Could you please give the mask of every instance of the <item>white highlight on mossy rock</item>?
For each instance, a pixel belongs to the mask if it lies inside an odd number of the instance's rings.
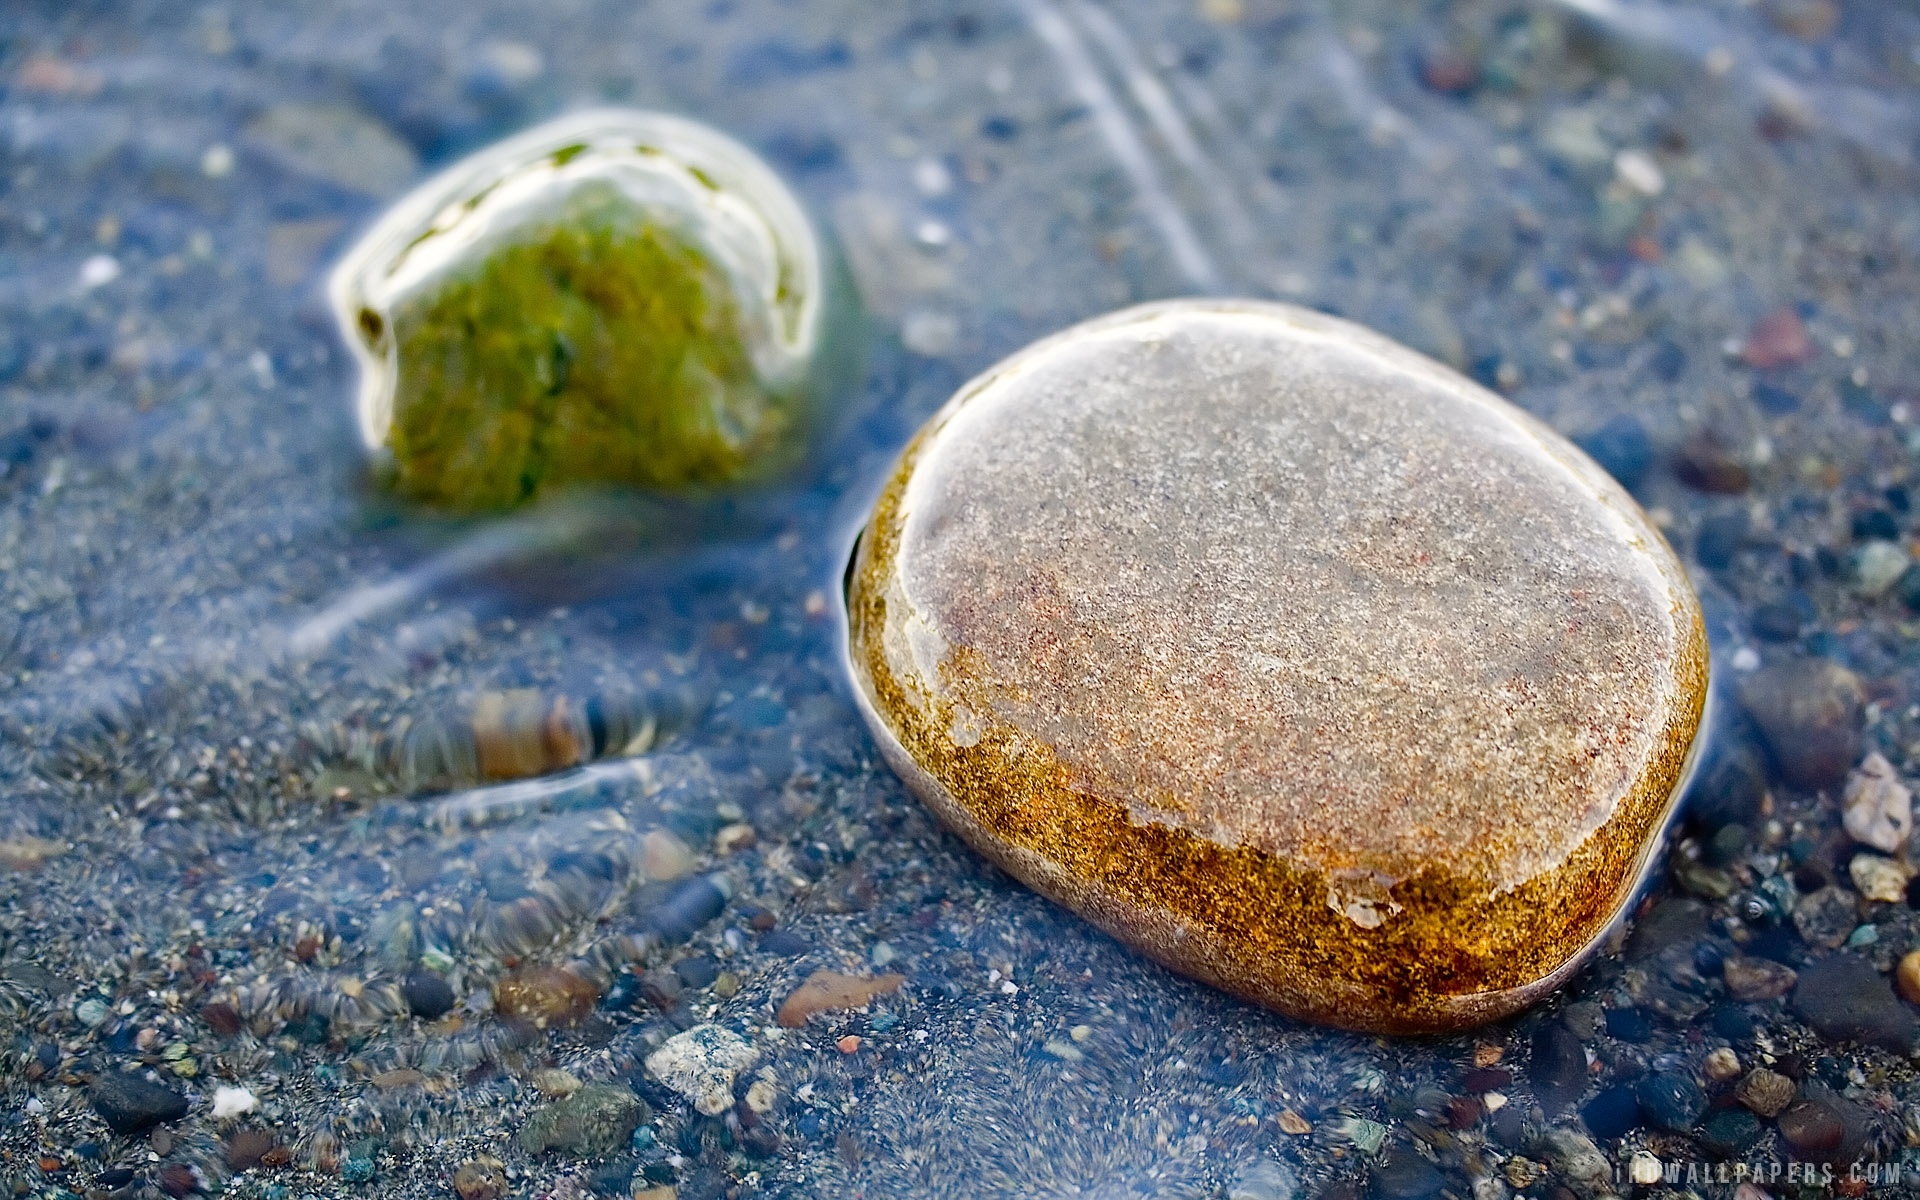
[[[555,218],[583,186],[611,186],[652,220],[703,251],[732,284],[754,369],[770,392],[799,386],[813,361],[823,325],[823,254],[806,214],[784,183],[750,149],[709,127],[665,113],[599,108],[564,116],[480,151],[433,177],[393,206],[341,261],[329,280],[329,296],[339,327],[360,368],[358,420],[367,447],[377,450],[387,442],[399,369],[391,313],[409,297],[428,291],[529,228]]]

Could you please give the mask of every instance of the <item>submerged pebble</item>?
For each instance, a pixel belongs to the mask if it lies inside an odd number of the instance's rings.
[[[332,276],[331,295],[338,323],[361,368],[359,415],[365,443],[387,460],[397,492],[416,501],[465,510],[503,508],[559,486],[612,483],[674,489],[723,485],[762,475],[793,457],[826,361],[827,281],[820,244],[795,197],[753,153],[712,129],[662,113],[601,109],[562,117],[463,160],[402,199],[349,253]]]
[[[188,1109],[186,1098],[170,1086],[123,1072],[108,1072],[95,1077],[88,1086],[88,1100],[113,1132],[123,1135],[140,1133],[156,1125],[184,1117]]]
[[[581,1088],[534,1113],[517,1138],[522,1148],[536,1154],[551,1150],[582,1159],[615,1153],[627,1144],[635,1129],[651,1115],[645,1103],[623,1084],[593,1084]]]
[[[1082,325],[1023,351],[964,388],[910,445],[865,531],[849,576],[850,649],[863,708],[890,762],[949,825],[1017,876],[1169,965],[1292,1014],[1349,1027],[1404,1031],[1458,1028],[1517,1010],[1562,981],[1627,903],[1674,803],[1705,702],[1707,665],[1700,611],[1680,566],[1628,494],[1573,446],[1494,395],[1374,333],[1282,304],[1196,301],[1143,306]]]
[[[710,1116],[724,1112],[733,1102],[733,1086],[738,1071],[752,1064],[760,1056],[750,1043],[733,1032],[713,1024],[699,1024],[668,1039],[645,1060],[646,1071],[658,1081],[691,1100],[698,1112]]]

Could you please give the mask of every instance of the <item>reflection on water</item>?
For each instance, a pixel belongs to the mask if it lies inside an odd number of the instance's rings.
[[[964,378],[1037,335],[1122,303],[1204,289],[1288,297],[1361,319],[1464,369],[1574,436],[1597,435],[1702,582],[1731,678],[1808,654],[1845,666],[1860,703],[1823,708],[1902,771],[1920,751],[1908,596],[1916,384],[1913,167],[1920,16],[1901,4],[1473,0],[1433,12],[1362,0],[1036,0],[891,6],[729,0],[708,5],[202,7],[22,4],[5,14],[0,234],[0,1180],[20,1194],[496,1194],[1237,1196],[1598,1194],[1637,1162],[1901,1154],[1916,1095],[1889,1041],[1911,1017],[1887,973],[1920,936],[1911,907],[1860,892],[1835,788],[1796,784],[1795,739],[1727,704],[1722,748],[1636,930],[1547,1007],[1448,1041],[1375,1041],[1295,1026],[1159,971],[1001,877],[940,832],[875,760],[842,687],[830,599],[850,534],[904,439]],[[765,154],[833,233],[876,322],[865,380],[797,480],[726,503],[672,506],[624,495],[459,524],[392,509],[362,477],[348,367],[316,285],[344,244],[417,175],[557,111],[609,102],[684,111]],[[820,971],[904,984],[789,1027],[776,1014]],[[1735,1099],[1756,1067],[1792,1082],[1796,1117]],[[1710,1107],[1673,1112],[1644,1081],[1681,1073]],[[647,1069],[661,1048],[691,1032],[684,1073]],[[1788,975],[1844,984],[1852,1018]]]

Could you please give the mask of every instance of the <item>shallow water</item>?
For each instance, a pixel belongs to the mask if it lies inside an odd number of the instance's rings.
[[[880,764],[844,693],[829,602],[851,534],[898,447],[962,380],[1033,337],[1125,302],[1203,291],[1281,296],[1353,316],[1461,367],[1575,437],[1631,415],[1649,439],[1637,491],[1703,581],[1724,680],[1803,652],[1840,660],[1867,681],[1866,745],[1920,768],[1912,617],[1898,587],[1866,595],[1858,545],[1906,542],[1920,397],[1919,10],[1911,4],[1780,3],[1469,0],[1441,11],[1370,2],[1041,0],[885,6],[716,0],[708,4],[208,6],[19,3],[0,15],[0,310],[0,1179],[19,1193],[447,1194],[457,1165],[496,1154],[519,1195],[615,1194],[670,1181],[681,1195],[1059,1196],[1451,1194],[1594,1190],[1563,1163],[1528,1183],[1546,1129],[1581,1127],[1555,1106],[1548,1031],[1571,1029],[1602,1089],[1733,1047],[1747,1066],[1770,1054],[1863,1113],[1859,1155],[1898,1161],[1920,1099],[1906,1057],[1824,1039],[1783,1001],[1733,1002],[1710,967],[1742,937],[1797,966],[1825,955],[1779,907],[1848,873],[1835,797],[1774,781],[1725,893],[1690,868],[1693,895],[1538,1011],[1465,1038],[1386,1042],[1297,1026],[1159,970],[1012,883],[939,831]],[[668,108],[720,126],[764,152],[839,242],[873,321],[864,383],[797,478],[773,491],[709,507],[604,497],[485,523],[437,522],[386,504],[363,479],[348,366],[318,292],[325,265],[421,172],[556,111],[604,102]],[[521,689],[659,736],[644,752],[491,787],[471,777],[471,706]],[[517,1147],[547,1069],[636,1084],[655,1112],[635,1141],[604,1157]],[[705,1121],[639,1066],[658,1041],[703,1020],[746,1036],[773,1107]],[[527,1031],[489,1011],[493,984],[520,963],[573,964],[608,993],[571,1027]],[[88,1105],[88,1078],[149,1064],[190,1098],[190,1114],[139,1137],[113,1137]],[[819,968],[905,975],[899,994],[789,1031],[772,1017],[799,980]],[[1853,946],[1884,969],[1920,938],[1908,905],[1857,903]],[[646,873],[666,831],[733,889],[721,912]],[[1618,1171],[1644,1148],[1672,1164],[1714,1159],[1700,1137],[1638,1129],[1597,1146]],[[409,1018],[396,983],[423,960],[454,984],[454,1020]],[[270,1130],[292,1163],[235,1173],[232,1147],[242,1129]],[[1810,339],[1787,354],[1754,327],[1787,307]],[[1751,753],[1754,734],[1730,702],[1720,753]],[[1735,1161],[1781,1162],[1788,1151],[1771,1125]],[[216,1119],[219,1087],[247,1087],[261,1108]],[[1602,458],[1626,476],[1639,453],[1617,435]],[[1511,1082],[1462,1077],[1499,1049]],[[1507,1104],[1454,1103],[1488,1084]],[[1662,871],[1655,903],[1687,894]]]

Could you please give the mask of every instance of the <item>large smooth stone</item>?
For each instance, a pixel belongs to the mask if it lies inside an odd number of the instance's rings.
[[[1301,1018],[1362,1030],[1410,1032],[1463,1028],[1522,1009],[1564,980],[1628,905],[1678,798],[1708,695],[1708,650],[1699,606],[1679,562],[1629,495],[1568,441],[1488,391],[1367,329],[1288,305],[1181,300],[1120,311],[1032,345],[965,386],[909,445],[861,537],[847,579],[850,666],[865,713],[889,762],[953,830],[1021,880],[1170,967]]]

